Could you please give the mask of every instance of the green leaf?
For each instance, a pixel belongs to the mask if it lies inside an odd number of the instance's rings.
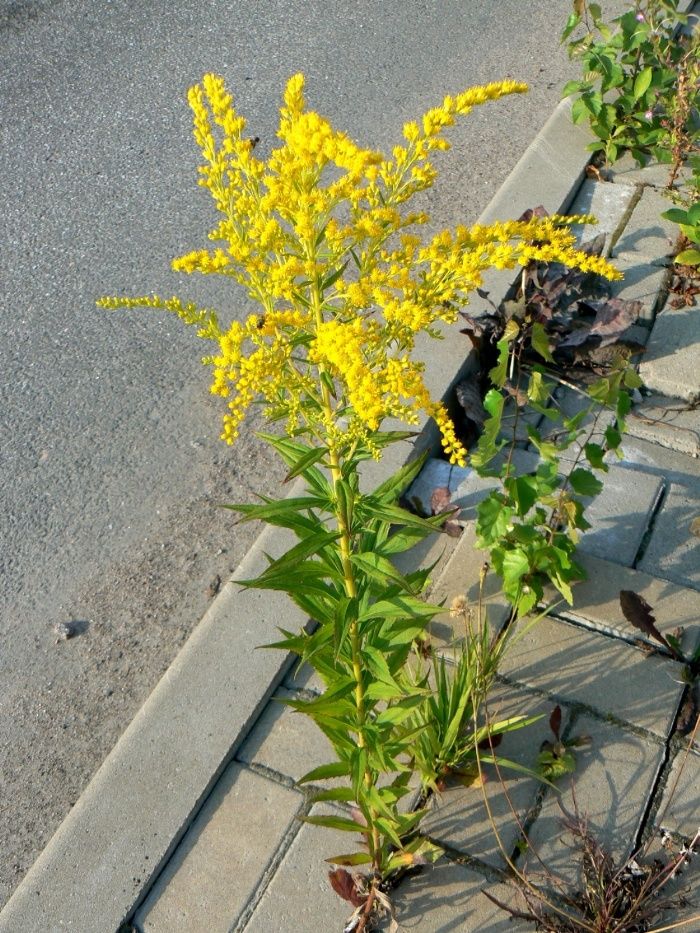
[[[392,598],[379,600],[371,605],[359,614],[358,622],[362,623],[378,619],[383,621],[397,619],[414,619],[418,618],[429,619],[443,611],[441,607],[430,605],[415,597],[407,595],[398,595]]]
[[[358,603],[357,598],[342,597],[337,601],[334,623],[335,658],[337,659],[341,652],[344,645],[349,628],[357,620],[358,608]]]
[[[487,546],[504,537],[506,533],[512,517],[512,509],[505,507],[501,497],[496,494],[492,493],[480,502],[477,507],[477,532],[484,544],[479,543],[478,546]]]
[[[621,445],[621,435],[619,431],[612,426],[608,426],[604,433],[606,444],[608,450],[615,450]]]
[[[327,448],[323,447],[318,447],[309,450],[299,458],[294,466],[288,472],[283,481],[285,484],[297,476],[305,473],[307,469],[325,457],[328,452]]]
[[[693,249],[687,249],[677,254],[674,260],[677,263],[688,265],[696,265],[700,264],[700,251]]]
[[[491,389],[486,393],[483,404],[490,416],[486,421],[476,450],[470,454],[470,464],[478,471],[485,469],[505,443],[497,441],[500,432],[503,408],[505,403],[505,397],[496,389]]]
[[[351,554],[351,563],[369,577],[385,585],[389,582],[396,584],[411,595],[416,595],[406,577],[398,571],[388,559],[378,554],[366,553]]]
[[[678,208],[672,208],[662,213],[662,217],[678,224],[685,224],[687,221],[687,212]]]
[[[601,492],[603,488],[603,483],[588,470],[583,468],[576,468],[569,475],[569,482],[572,488],[578,495],[589,496],[594,496]]]
[[[566,24],[560,38],[560,42],[564,42],[574,30],[580,21],[580,16],[573,12],[569,16]],[[566,85],[562,95],[567,96],[572,92],[565,90],[568,85]],[[574,82],[569,82],[569,84],[576,83]]]
[[[698,201],[690,207],[687,212],[687,223],[690,225],[696,225],[700,223],[700,201]]]
[[[440,525],[435,517],[425,519],[397,505],[389,504],[370,495],[362,497],[357,506],[358,512],[364,517],[373,518],[387,523],[423,529],[428,534],[435,532]]]
[[[539,490],[537,479],[532,476],[524,475],[526,476],[512,477],[505,481],[505,485],[507,490],[515,504],[517,513],[520,517],[524,517],[538,498]]]
[[[326,566],[317,561],[305,561],[294,566],[293,572],[271,573],[267,570],[257,578],[233,581],[242,587],[278,590],[291,592],[301,586],[312,589],[317,592],[327,593],[329,588],[325,581],[325,577],[334,576]]]
[[[309,557],[321,553],[325,547],[338,539],[341,535],[336,531],[319,531],[317,534],[304,539],[294,546],[278,559],[274,560],[257,579],[261,580],[268,575],[277,575],[294,569]],[[320,570],[324,565],[318,564]]]
[[[352,787],[338,787],[316,792],[312,797],[312,801],[315,803],[330,801],[337,802],[355,802],[355,795]]]
[[[326,862],[333,864],[344,866],[354,866],[371,863],[373,860],[371,855],[367,852],[356,852],[351,854],[335,856],[325,859]]]
[[[496,365],[490,370],[488,375],[491,382],[496,386],[503,386],[507,378],[507,370],[510,347],[509,340],[503,339],[497,343],[497,348],[499,352],[498,361]],[[486,408],[486,401],[484,403]]]
[[[503,574],[504,582],[508,584],[512,584],[518,581],[531,570],[530,563],[528,556],[525,552],[520,549],[514,549],[505,553],[503,560]]]
[[[584,448],[585,455],[588,461],[594,468],[606,471],[608,470],[607,464],[604,461],[605,451],[599,444],[593,443],[587,443]]]
[[[371,494],[374,499],[385,501],[395,501],[419,474],[428,456],[427,450],[418,457],[403,466],[390,477],[378,486]]]
[[[589,111],[585,101],[582,97],[574,101],[571,110],[571,118],[573,123],[578,125],[584,121],[588,115]]]
[[[350,763],[346,761],[338,761],[317,767],[307,773],[297,780],[297,784],[302,784],[339,777],[343,777],[349,775],[350,771]]]
[[[360,833],[366,832],[366,829],[353,820],[345,818],[333,816],[305,816],[299,818],[304,822],[311,824],[347,832]]]
[[[528,399],[533,402],[539,404],[544,403],[549,399],[550,387],[544,380],[543,374],[535,369],[531,374],[528,386],[527,393]]]
[[[333,286],[343,274],[349,262],[345,262],[339,269],[333,271],[321,284],[321,290],[324,291]]]
[[[651,84],[653,74],[653,70],[652,66],[648,66],[639,73],[635,79],[633,89],[633,94],[636,100],[637,99],[641,98],[646,92]]]
[[[380,650],[368,645],[364,645],[361,652],[364,661],[369,671],[375,679],[397,690],[403,696],[403,692],[394,678],[390,670],[385,656]]]
[[[531,338],[531,345],[536,352],[548,362],[554,362],[552,354],[550,350],[549,339],[543,324],[536,322],[532,325]]]

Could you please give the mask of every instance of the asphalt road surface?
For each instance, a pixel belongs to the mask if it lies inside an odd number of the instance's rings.
[[[158,680],[206,608],[220,577],[232,571],[256,532],[238,528],[215,504],[274,490],[282,471],[247,431],[231,451],[218,440],[221,406],[207,393],[208,374],[197,362],[204,348],[177,320],[153,311],[105,312],[94,307],[99,294],[176,293],[238,316],[250,312],[246,297],[210,279],[182,278],[169,270],[170,257],[205,244],[215,216],[206,192],[195,186],[198,152],[192,140],[185,90],[207,70],[224,74],[263,151],[272,144],[281,89],[290,73],[306,72],[309,102],[361,143],[390,148],[404,123],[463,87],[509,76],[529,82],[532,93],[481,107],[451,133],[455,149],[442,160],[443,177],[424,202],[440,226],[475,220],[555,106],[563,82],[574,73],[556,39],[570,7],[569,0],[342,0],[195,0],[131,2],[124,0],[0,0],[0,112],[2,163],[0,407],[0,904],[5,902]],[[74,638],[61,639],[61,623],[71,623]]]

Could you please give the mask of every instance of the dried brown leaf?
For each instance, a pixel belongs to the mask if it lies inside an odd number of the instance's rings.
[[[342,868],[339,868],[333,871],[329,871],[328,876],[331,886],[335,892],[339,896],[343,899],[350,902],[354,907],[360,907],[365,901],[367,895],[362,893],[358,890],[356,882],[354,878],[349,872]]]
[[[458,384],[455,389],[457,398],[467,417],[479,427],[483,427],[487,414],[483,404],[481,390],[476,379],[472,379],[463,381]]]

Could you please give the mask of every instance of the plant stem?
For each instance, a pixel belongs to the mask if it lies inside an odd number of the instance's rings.
[[[352,621],[349,628],[353,674],[356,684],[354,693],[357,716],[357,744],[360,749],[366,748],[364,729],[366,722],[365,698],[362,669],[361,640],[357,621]],[[345,592],[349,599],[356,599],[357,591],[351,559],[352,546],[351,530],[348,526],[346,516],[339,506],[336,498],[335,515],[340,534],[339,545]],[[381,848],[379,831],[376,825],[376,812],[370,804],[369,811],[370,850],[375,870],[381,871]],[[337,446],[329,441],[328,445],[330,470],[335,491],[342,478],[341,461]],[[317,280],[311,288],[311,301],[317,328],[323,323],[321,296]],[[328,425],[332,422],[334,413],[329,390],[324,380],[321,379],[322,404]],[[364,784],[368,791],[372,789],[374,782],[372,771],[368,765],[364,772]],[[326,372],[320,361],[318,367],[321,377]]]

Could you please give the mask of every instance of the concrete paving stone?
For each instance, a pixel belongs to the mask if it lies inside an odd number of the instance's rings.
[[[638,472],[642,472],[661,477],[670,482],[685,486],[694,487],[700,479],[700,459],[692,457],[688,453],[669,448],[642,438],[628,434],[623,437],[621,448],[623,457],[620,461],[610,459],[610,461]]]
[[[238,760],[245,763],[260,765],[296,781],[313,768],[336,760],[332,747],[325,735],[309,717],[283,704],[285,699],[299,699],[298,695],[287,689],[278,689],[266,706],[251,732],[237,753]]]
[[[658,829],[675,833],[687,839],[692,839],[700,827],[700,749],[687,751],[683,749],[677,752],[671,764],[658,811],[655,818],[655,824]]]
[[[638,257],[656,263],[672,254],[678,235],[678,226],[660,215],[672,206],[672,202],[652,187],[645,187],[631,214],[618,240],[614,245],[612,254],[613,258],[629,256]]]
[[[659,394],[683,399],[690,402],[700,399],[700,367],[698,363],[698,345],[700,341],[700,316],[691,309],[676,309],[666,306],[656,318],[644,358],[640,366],[640,375],[648,389]]]
[[[671,166],[667,163],[651,162],[645,166],[639,166],[629,152],[625,152],[615,163],[610,170],[614,183],[634,185],[640,184],[664,189],[667,185],[670,177]],[[689,170],[682,168],[680,178],[689,178],[691,174]]]
[[[585,516],[591,527],[582,534],[579,545],[579,553],[586,553],[628,566],[633,565],[663,488],[663,481],[655,476],[643,473],[633,473],[619,466],[611,466],[607,474],[597,474],[603,483],[603,490],[586,505]]]
[[[479,604],[480,572],[488,554],[476,547],[476,534],[473,522],[467,522],[449,561],[429,592],[430,602],[445,605],[445,612],[432,619],[429,630],[432,644],[437,648],[450,646],[463,635],[464,623],[460,617],[450,618],[449,610],[455,597],[465,596],[473,619],[478,620]],[[486,619],[495,633],[501,629],[510,612],[510,605],[502,594],[499,580],[492,571],[485,576],[482,604]]]
[[[540,812],[528,833],[529,847],[523,859],[523,865],[532,878],[537,879],[543,870],[538,855],[548,871],[573,886],[580,886],[580,859],[561,823],[563,809],[570,814],[577,812],[588,820],[588,828],[617,861],[626,859],[631,851],[664,758],[663,748],[611,725],[583,715],[576,720],[572,730],[574,736],[590,736],[591,746],[577,753],[576,773],[559,780],[556,791],[548,789]]]
[[[639,195],[635,185],[613,184],[585,178],[569,210],[570,214],[590,214],[597,218],[598,223],[574,228],[579,244],[585,244],[601,234],[605,235],[604,255],[608,255],[612,242],[619,236],[628,213],[634,201]]]
[[[510,918],[509,914],[496,906],[483,895],[482,891],[486,890],[503,903],[522,909],[522,902],[515,886],[489,883],[484,877],[460,864],[442,858],[433,865],[426,866],[419,875],[406,879],[391,895],[400,929],[405,932],[436,933],[458,930],[486,933],[519,933],[532,930],[531,924]]]
[[[664,633],[673,633],[680,625],[684,630],[682,644],[685,651],[692,651],[700,640],[700,605],[695,591],[630,568],[583,553],[578,559],[587,574],[587,579],[576,583],[573,588],[574,607],[560,606],[554,610],[558,615],[568,615],[586,624],[629,640],[642,641],[655,645],[653,641],[629,624],[622,614],[619,601],[619,590],[631,590],[642,596],[653,609],[658,629]],[[552,589],[548,596],[550,603],[559,602],[562,597]]]
[[[700,408],[689,407],[689,403],[681,399],[657,395],[653,395],[645,398],[633,407],[626,420],[626,431],[629,436],[650,442],[696,458],[700,457]]]
[[[700,539],[691,529],[691,523],[700,517],[700,480],[691,487],[673,483],[669,485],[661,507],[656,516],[651,534],[642,558],[638,565],[641,570],[700,591]]]
[[[324,859],[358,850],[358,835],[304,823],[291,843],[247,922],[245,918],[232,929],[236,933],[289,933],[293,930],[305,933],[328,933],[336,930],[340,931],[353,910],[352,906],[334,893],[328,880],[328,872],[333,869]],[[311,815],[326,815],[338,812],[325,805],[312,807]]]
[[[226,770],[136,914],[135,921],[142,933],[189,933],[196,931],[228,933],[258,887],[276,850],[283,842],[303,802],[300,794],[233,763]]]
[[[632,301],[641,301],[641,306],[637,320],[648,327],[652,324],[660,301],[665,291],[670,272],[666,265],[652,263],[647,257],[634,252],[626,252],[613,256],[612,263],[623,274],[624,278],[610,283],[611,297]]]
[[[434,840],[495,867],[505,868],[506,862],[494,831],[495,826],[506,854],[511,855],[519,833],[518,820],[521,824],[533,806],[542,783],[535,777],[508,768],[484,763],[483,769],[487,779],[483,787],[465,786],[452,779],[441,794],[431,798],[431,809],[422,822],[423,828]],[[505,734],[497,750],[499,758],[506,759],[531,770],[535,768],[541,742],[548,738],[548,719],[553,709],[553,703],[512,685],[497,684],[490,696],[488,706],[489,720],[493,723],[519,715],[544,717],[540,721]],[[484,800],[485,794],[491,814],[490,819]]]
[[[513,644],[501,664],[499,673],[509,680],[529,688],[543,691],[567,703],[581,703],[603,716],[612,715],[644,729],[665,740],[671,730],[683,690],[680,665],[666,658],[649,657],[642,651],[624,642],[580,626],[545,617],[532,626]]]

